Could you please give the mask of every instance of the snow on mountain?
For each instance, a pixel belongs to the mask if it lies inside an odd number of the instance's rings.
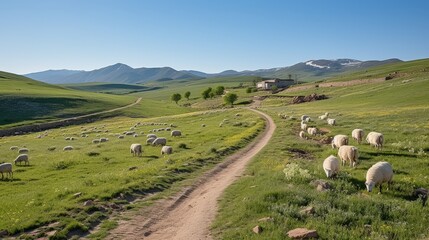
[[[305,62],[305,64],[310,66],[323,69],[324,68],[330,69],[329,68],[331,67],[329,66],[323,66],[315,64],[313,60]]]

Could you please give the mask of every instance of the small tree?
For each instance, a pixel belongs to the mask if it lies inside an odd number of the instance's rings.
[[[181,100],[181,95],[178,93],[176,93],[171,96],[171,100],[176,102],[177,105],[179,103],[177,102]]]
[[[219,96],[222,95],[223,95],[225,88],[224,86],[217,86],[214,92],[215,94]]]
[[[227,93],[224,97],[224,99],[223,97],[225,103],[228,104],[230,104],[232,106],[234,102],[238,99],[238,96],[236,94],[232,93]]]
[[[216,94],[212,91],[209,93],[210,98],[213,99],[211,98],[215,97]]]
[[[251,93],[252,92],[252,88],[250,87],[249,86],[246,90],[246,93]]]
[[[210,93],[212,90],[212,88],[210,87],[208,88],[202,92],[202,95],[203,99],[206,99],[210,97]]]
[[[191,94],[190,91],[186,91],[188,92],[185,92],[184,96],[188,101]]]
[[[274,94],[278,89],[279,88],[275,85],[274,84],[271,88],[272,93]]]

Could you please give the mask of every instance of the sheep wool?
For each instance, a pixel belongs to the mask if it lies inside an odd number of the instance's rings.
[[[377,162],[377,163],[370,167],[367,172],[366,176],[366,180],[365,184],[368,192],[371,192],[376,185],[379,185],[379,190],[381,194],[382,191],[382,183],[387,182],[388,186],[388,190],[392,182],[393,174],[393,170],[391,165],[387,162]]]
[[[331,155],[325,159],[323,163],[323,168],[326,174],[327,178],[330,178],[336,175],[339,171],[339,162],[337,158],[335,156]]]

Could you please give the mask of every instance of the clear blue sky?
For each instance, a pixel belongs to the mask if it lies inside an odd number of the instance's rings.
[[[336,0],[290,0],[153,0],[117,1],[101,0],[0,0],[0,70],[22,74],[50,69],[64,69],[91,70],[120,62],[135,67],[154,67],[169,66],[179,70],[191,69],[209,72],[217,72],[229,69],[244,70],[289,66],[298,62],[314,59],[352,58],[362,60],[397,58],[409,60],[429,57],[429,1],[360,0],[356,1]]]

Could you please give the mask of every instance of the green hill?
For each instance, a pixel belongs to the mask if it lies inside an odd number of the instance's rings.
[[[105,94],[84,92],[44,83],[21,76],[5,72],[0,72],[0,112],[2,113],[0,117],[0,128],[15,126],[37,122],[41,122],[91,113],[114,108],[127,105],[135,101],[136,97],[111,95]]]
[[[111,83],[91,82],[91,83],[69,84],[59,85],[68,88],[85,91],[96,92],[114,94],[125,94],[139,92],[148,91],[156,89],[156,87],[148,87],[140,85],[129,84]]]

